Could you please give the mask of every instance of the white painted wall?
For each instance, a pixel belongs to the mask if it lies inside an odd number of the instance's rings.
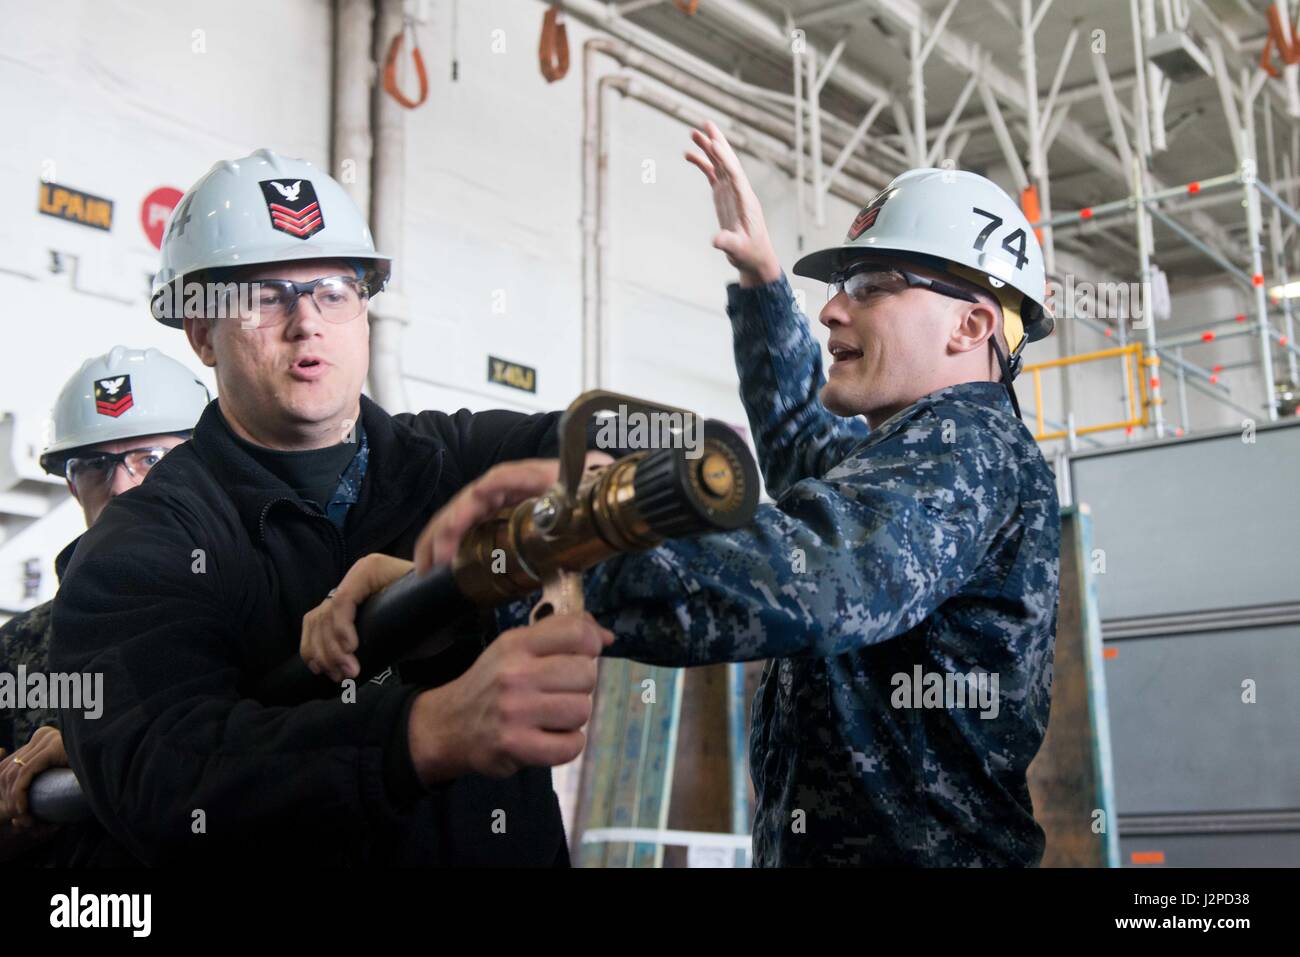
[[[533,0],[487,0],[461,5],[459,35],[460,81],[452,84],[440,43],[433,44],[430,101],[409,116],[405,284],[417,318],[406,331],[403,352],[411,401],[422,408],[462,396],[471,409],[500,404],[539,409],[563,407],[581,390],[581,231],[582,43],[594,33],[578,22],[568,21],[572,68],[564,80],[547,85],[538,73],[536,46],[544,6]],[[699,410],[738,424],[744,422],[732,361],[731,330],[725,318],[725,287],[735,272],[710,244],[717,225],[706,181],[681,155],[690,144],[687,127],[638,102],[619,100],[614,109],[610,164],[609,269],[608,388]],[[747,160],[785,262],[795,259],[793,184],[784,174]],[[489,353],[539,369],[536,397],[485,382]],[[856,210],[832,198],[826,228],[809,243],[838,240]],[[441,36],[448,26],[446,5],[434,4],[431,34]],[[809,301],[819,306],[821,284],[808,284]],[[601,56],[600,70],[613,72],[618,64]]]
[[[140,203],[156,186],[186,188],[218,159],[242,155],[263,144],[322,163],[328,161],[330,29],[327,0],[280,0],[269,19],[267,4],[244,0],[221,3],[108,0],[47,0],[34,4],[6,4],[0,39],[0,117],[7,134],[0,139],[0,299],[5,305],[0,342],[0,411],[14,412],[16,436],[11,453],[29,471],[44,442],[45,418],[62,383],[88,358],[121,343],[135,348],[158,347],[190,366],[214,389],[214,380],[192,354],[182,334],[153,322],[146,299],[157,255],[140,226]],[[0,608],[19,607],[23,561],[36,556],[45,570],[39,601],[53,596],[53,557],[80,527],[76,507],[61,509],[0,546]],[[105,233],[41,215],[36,210],[41,176],[115,201],[113,229]],[[75,269],[55,276],[48,269],[52,249],[76,258]]]

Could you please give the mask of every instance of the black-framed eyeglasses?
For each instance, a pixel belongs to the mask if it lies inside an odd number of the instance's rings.
[[[127,450],[119,453],[102,452],[86,456],[75,456],[67,459],[64,466],[65,476],[81,496],[105,489],[111,485],[113,476],[119,466],[124,467],[138,486],[148,473],[170,450],[160,445]]]
[[[968,302],[979,302],[978,298],[972,293],[957,286],[924,276],[896,266],[878,262],[860,261],[831,276],[827,289],[827,302],[833,299],[842,292],[846,292],[852,302],[863,304],[871,301],[873,297],[898,293],[907,288],[924,288],[944,296]]]
[[[272,327],[283,323],[296,309],[301,296],[309,294],[325,321],[336,324],[348,323],[360,315],[370,294],[369,284],[364,280],[351,276],[325,276],[309,282],[297,282],[279,279],[261,279],[252,283],[256,291],[251,298],[251,314],[247,320],[252,327]]]

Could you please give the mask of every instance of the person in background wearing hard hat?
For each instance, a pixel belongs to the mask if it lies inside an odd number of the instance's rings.
[[[103,718],[66,715],[68,754],[92,808],[125,856],[145,863],[436,864],[566,865],[569,857],[549,768],[579,754],[596,678],[596,655],[612,637],[588,617],[558,615],[430,663],[407,663],[331,699],[295,706],[267,706],[247,696],[256,681],[297,651],[306,613],[323,602],[343,614],[356,608],[356,577],[339,584],[357,559],[363,583],[410,554],[429,516],[500,461],[557,454],[559,415],[508,412],[390,414],[361,394],[369,362],[368,298],[382,290],[392,263],[376,251],[367,224],[341,185],[313,165],[264,151],[218,163],[180,200],[164,236],[153,310],[161,322],[184,331],[199,358],[215,371],[221,397],[206,408],[190,441],[168,455],[138,492],[112,502],[76,550],[55,603],[52,662],[59,670],[104,673]]]
[[[63,476],[84,513],[87,527],[93,526],[110,500],[138,486],[167,453],[187,439],[210,397],[206,387],[188,368],[155,349],[140,350],[116,346],[107,354],[87,360],[64,386],[53,409],[48,444],[39,462],[48,474]],[[49,825],[36,825],[28,813],[27,792],[34,777],[48,768],[68,765],[56,709],[49,707],[0,712],[0,755],[10,752],[0,762],[0,860],[38,843],[55,832]],[[52,602],[45,602],[10,620],[0,630],[0,671],[16,674],[20,664],[28,674],[47,674]],[[56,573],[61,579],[77,544],[74,540],[55,558]]]
[[[710,180],[721,229],[714,241],[741,274],[728,293],[741,391],[772,505],[761,506],[750,529],[678,541],[606,562],[587,581],[587,607],[618,636],[604,653],[672,667],[770,658],[753,706],[750,760],[756,798],[752,851],[758,866],[1036,866],[1045,838],[1033,815],[1026,774],[1047,728],[1057,607],[1060,524],[1054,478],[1016,411],[1012,385],[1024,343],[1050,333],[1041,249],[1022,211],[995,183],[972,173],[919,168],[898,176],[856,216],[843,243],[799,259],[795,272],[827,282],[828,298],[819,319],[831,331],[829,376],[769,240],[759,203],[730,145],[711,123],[692,137],[703,153],[687,156]],[[507,468],[476,483],[478,501],[529,483]],[[437,549],[417,552],[417,570],[455,553],[458,537],[442,535]],[[490,513],[462,515],[459,530]]]

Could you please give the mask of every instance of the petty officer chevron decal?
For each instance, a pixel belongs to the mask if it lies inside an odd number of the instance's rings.
[[[852,242],[873,226],[883,205],[897,192],[899,188],[895,187],[883,191],[873,198],[869,204],[860,211],[851,225],[846,238],[846,242]]]
[[[130,378],[128,374],[94,381],[94,394],[97,414],[116,418],[134,406]]]
[[[259,181],[266,200],[273,228],[304,240],[325,228],[323,217],[312,183],[306,179]]]

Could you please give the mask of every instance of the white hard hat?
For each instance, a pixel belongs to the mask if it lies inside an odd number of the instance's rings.
[[[978,284],[992,292],[1002,305],[1008,347],[1014,356],[1025,341],[1036,341],[1049,335],[1055,323],[1046,306],[1046,281],[1042,249],[1030,223],[1018,204],[990,179],[968,171],[922,168],[901,173],[857,214],[842,244],[805,255],[793,266],[794,274],[827,282],[845,267],[874,253],[925,262]]]
[[[71,450],[129,438],[191,431],[211,398],[206,387],[190,369],[156,349],[137,350],[117,345],[109,353],[87,360],[63,387],[53,408],[46,447],[40,458],[41,467],[51,474],[62,474],[62,464]]]
[[[161,247],[161,266],[153,284],[153,316],[174,329],[182,327],[182,309],[175,307],[184,300],[175,286],[208,269],[304,260],[343,259],[361,262],[374,291],[381,290],[391,271],[391,259],[377,253],[365,218],[340,184],[322,170],[305,161],[283,157],[263,148],[246,157],[219,162],[181,198],[170,219]]]

